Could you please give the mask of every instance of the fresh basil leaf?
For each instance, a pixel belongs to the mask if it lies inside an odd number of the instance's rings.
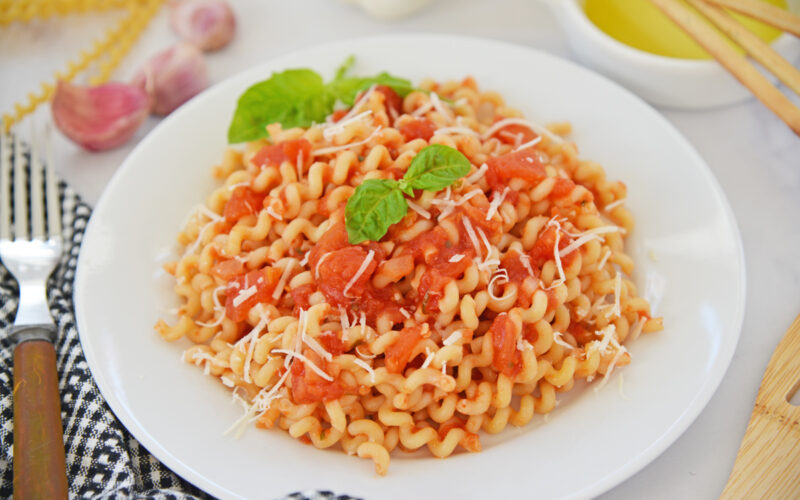
[[[268,80],[257,83],[246,90],[240,97],[228,133],[228,143],[236,143],[254,140],[268,136],[266,126],[273,123],[280,123],[284,128],[307,127],[316,122],[322,122],[333,109],[335,97],[330,94],[320,75],[310,69],[292,69],[273,74]]]
[[[468,173],[471,165],[469,161],[462,153],[455,149],[444,145],[434,144],[424,148],[413,158],[409,167],[400,184],[400,189],[405,190],[406,185],[416,189],[435,191],[443,189],[449,186],[455,181]]]
[[[391,225],[400,221],[407,214],[407,204],[403,195],[397,186],[397,182],[389,179],[368,179],[358,186],[346,205],[345,220],[349,243],[356,244],[369,240],[377,241],[384,236]]]
[[[359,92],[369,89],[373,85],[384,85],[390,87],[402,97],[408,95],[414,88],[409,81],[389,74],[390,73],[383,72],[374,77],[348,77],[340,76],[337,72],[337,77],[329,84],[330,92],[343,103],[348,106],[353,105]]]
[[[334,81],[340,80],[340,79],[344,78],[345,74],[350,70],[355,62],[355,55],[351,55],[338,67],[334,77]]]

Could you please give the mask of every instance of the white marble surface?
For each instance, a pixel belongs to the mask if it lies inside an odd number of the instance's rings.
[[[747,264],[748,293],[745,320],[739,345],[725,380],[698,419],[671,448],[635,476],[601,497],[605,499],[715,499],[723,489],[748,420],[763,371],[775,346],[800,310],[800,266],[795,256],[800,245],[800,226],[793,219],[800,211],[800,139],[757,102],[752,100],[738,105],[699,112],[661,110],[700,152],[717,176],[733,207],[743,238]],[[241,0],[233,2],[240,24],[236,41],[224,51],[208,57],[213,82],[281,53],[334,40],[365,35],[400,32],[435,32],[473,35],[505,40],[541,49],[566,58],[572,58],[563,35],[546,7],[530,0],[433,0],[426,11],[400,22],[374,21],[356,8],[335,0]],[[5,112],[40,80],[47,77],[121,16],[118,11],[0,28],[0,110]],[[94,203],[135,141],[112,152],[89,154],[56,135],[53,148],[57,171],[90,203]],[[176,41],[169,28],[165,11],[151,24],[116,75],[125,79],[149,54]],[[139,140],[158,122],[152,118],[136,135]]]

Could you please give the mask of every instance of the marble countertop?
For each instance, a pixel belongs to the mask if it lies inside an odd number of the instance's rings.
[[[800,264],[796,255],[800,244],[800,225],[793,219],[800,211],[800,139],[753,98],[743,103],[713,110],[693,111],[659,109],[700,152],[725,190],[739,224],[746,254],[748,291],[744,325],[739,344],[727,375],[707,407],[673,446],[635,476],[603,495],[602,499],[716,499],[725,484],[747,424],[761,378],[772,351],[800,309]],[[337,0],[270,1],[262,0],[233,0],[240,24],[235,42],[224,51],[207,57],[213,82],[279,54],[335,40],[386,33],[411,32],[464,34],[510,41],[573,60],[565,38],[547,8],[529,0],[433,0],[426,10],[403,21],[385,22],[372,19],[358,9]],[[1,28],[0,36],[0,110],[7,111],[40,81],[47,78],[121,16],[117,11]],[[158,120],[151,118],[128,145],[106,153],[88,154],[56,134],[53,145],[57,171],[91,204],[96,202],[106,184],[135,143],[154,127]],[[177,41],[168,25],[165,11],[152,22],[116,74],[124,79],[152,53]]]

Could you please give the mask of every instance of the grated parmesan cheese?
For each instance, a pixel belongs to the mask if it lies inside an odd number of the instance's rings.
[[[624,204],[626,200],[624,197],[606,205],[603,209],[604,211],[609,212],[615,208]]]
[[[462,260],[466,256],[463,254],[455,254],[448,259],[448,262],[452,263],[456,263]]]
[[[462,216],[462,222],[467,232],[468,236],[476,251],[476,255],[480,257],[482,254],[480,248],[480,244],[474,229],[470,221],[467,216]]]
[[[435,353],[431,351],[427,354],[426,358],[421,366],[421,369],[424,369],[428,367],[431,363],[435,356]]]
[[[606,249],[606,251],[600,261],[598,265],[598,269],[602,269],[605,265],[612,252],[611,251],[610,249]]]
[[[316,339],[304,333],[302,339],[304,343],[321,357],[327,361],[332,361],[332,354],[323,348]]]
[[[478,168],[478,170],[467,177],[465,180],[470,183],[474,183],[481,179],[488,169],[488,164],[484,163]]]
[[[621,228],[613,225],[603,226],[588,230],[580,234],[577,239],[572,242],[566,247],[560,250],[559,254],[562,257],[567,255],[589,241],[597,239],[600,240],[604,240],[598,235],[615,232],[619,232]]]
[[[361,120],[366,117],[372,114],[372,110],[367,110],[349,118],[348,119],[347,115],[337,122],[327,125],[323,130],[323,135],[324,139],[330,142],[338,134],[344,130],[346,126]],[[348,114],[348,115],[352,113],[352,109]]]
[[[443,344],[444,346],[448,346],[453,344],[459,341],[463,336],[462,332],[461,330],[457,330],[450,335],[445,339],[443,340]]]
[[[510,189],[507,185],[501,195],[497,196],[496,190],[491,201],[490,206],[487,212],[485,221],[490,221],[493,216],[497,213],[500,206],[502,204]]]
[[[537,134],[546,136],[557,143],[563,143],[564,139],[551,132],[544,127],[523,119],[517,118],[507,118],[497,122],[485,132],[481,135],[484,140],[489,138],[499,130],[509,125],[521,125],[527,127]]]
[[[519,259],[532,278],[536,278],[535,277],[531,264],[531,259],[529,255],[525,254],[520,254]]]
[[[257,286],[253,285],[249,287],[240,291],[238,295],[234,298],[232,302],[234,307],[238,307],[240,305],[245,301],[257,293]]]
[[[285,267],[277,285],[272,294],[272,299],[278,300],[282,294],[285,286],[288,280],[290,272],[291,272],[294,266],[295,262],[294,260],[290,260],[286,267]]]
[[[320,149],[312,152],[312,156],[318,156],[330,154],[340,151],[348,149],[366,144],[373,139],[376,134],[382,129],[382,125],[378,125],[372,132],[368,137],[360,141],[354,143],[350,143],[339,146],[333,146],[325,148]]]
[[[328,381],[333,381],[334,379],[324,371],[315,364],[308,358],[301,353],[284,349],[274,349],[270,352],[275,353],[279,353],[288,355],[290,354],[300,360],[319,375],[319,376]]]
[[[353,359],[354,364],[355,364],[366,370],[369,374],[371,378],[371,382],[374,384],[376,382],[375,373],[373,369],[369,364],[362,360],[357,358]]]
[[[426,219],[431,219],[431,213],[416,203],[412,201],[407,199],[406,201],[408,206],[418,214]]]
[[[487,291],[492,299],[496,300],[500,300],[502,298],[494,294],[493,287],[495,281],[501,280],[505,283],[509,283],[509,278],[507,270],[501,268],[492,278],[489,282],[487,286]]]
[[[526,149],[534,146],[541,142],[541,136],[537,136],[537,137],[530,141],[526,143],[524,143],[515,148],[514,152]]]

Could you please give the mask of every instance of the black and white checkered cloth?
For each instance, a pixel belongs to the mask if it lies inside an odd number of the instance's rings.
[[[63,231],[65,250],[59,266],[48,282],[48,297],[51,312],[59,331],[56,349],[66,456],[66,467],[71,497],[106,499],[117,498],[195,499],[212,498],[178,476],[148,452],[121,424],[110,410],[95,384],[84,356],[76,327],[73,302],[73,284],[81,242],[91,213],[90,207],[81,201],[74,191],[62,183],[60,187],[63,211]],[[18,286],[6,268],[0,263],[0,497],[9,499],[12,495],[13,416],[12,399],[13,347],[9,341],[8,329],[15,317],[18,300]],[[300,500],[347,499],[328,492],[309,492],[290,494],[285,500]]]

